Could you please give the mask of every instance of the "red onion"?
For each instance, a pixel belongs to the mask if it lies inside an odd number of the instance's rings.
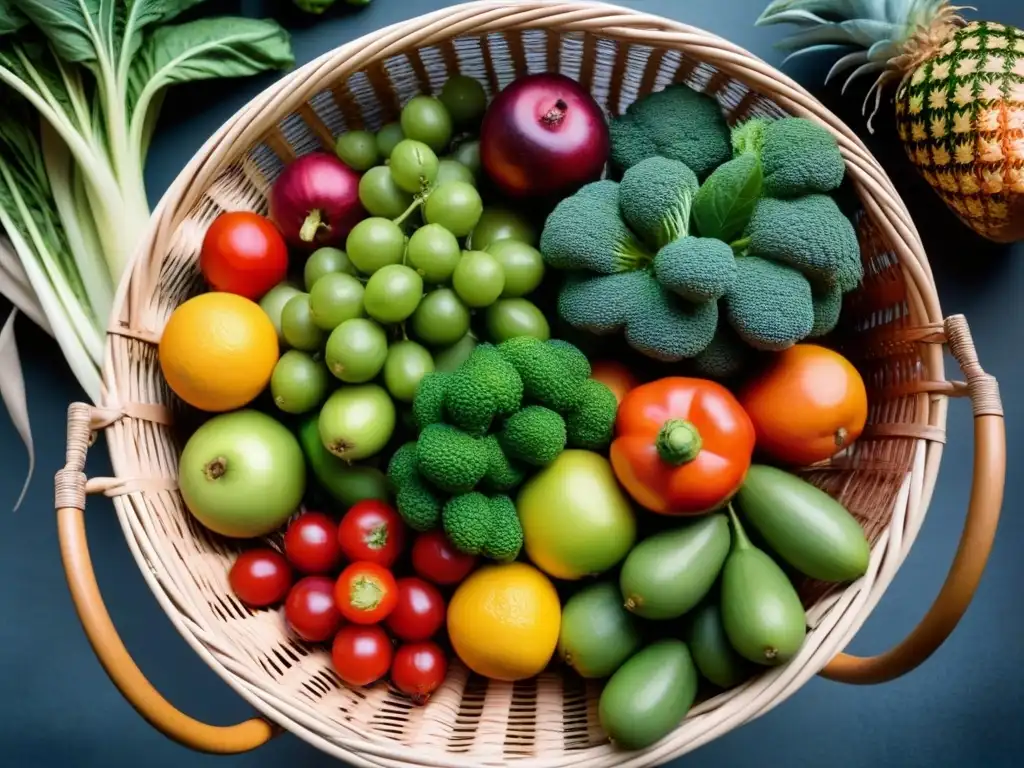
[[[576,81],[557,73],[539,73],[518,78],[501,91],[488,107],[481,127],[480,152],[482,166],[498,188],[507,195],[514,198],[566,196],[585,184],[600,178],[609,153],[608,127],[601,109],[589,93]]]
[[[299,157],[287,166],[273,184],[269,204],[269,215],[292,247],[308,251],[326,245],[341,245],[354,225],[367,215],[358,198],[359,175],[336,157],[324,152],[314,152]]]

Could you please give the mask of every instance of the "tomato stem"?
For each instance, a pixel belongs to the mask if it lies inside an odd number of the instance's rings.
[[[304,220],[299,233],[300,239],[305,242],[313,242],[318,230],[322,227],[326,228],[327,225],[323,222],[320,209],[312,209]]]
[[[376,550],[381,549],[386,546],[388,539],[388,527],[386,522],[376,526],[365,535],[363,541],[370,548]]]
[[[730,502],[726,507],[732,523],[734,534],[732,542],[734,550],[739,551],[754,548],[739,521],[732,503]]]
[[[380,586],[375,580],[364,577],[359,577],[353,581],[350,588],[349,599],[351,606],[359,610],[373,610],[379,605],[383,596],[383,591]]]
[[[683,419],[669,419],[664,423],[656,439],[656,448],[662,460],[673,465],[680,465],[695,460],[702,447],[702,440],[696,426],[690,421]]]

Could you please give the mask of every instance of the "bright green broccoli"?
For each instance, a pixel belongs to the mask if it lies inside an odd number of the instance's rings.
[[[737,274],[734,284],[723,300],[730,325],[745,342],[757,350],[782,350],[807,337],[813,327],[814,317],[810,282],[801,273],[784,264],[752,256],[736,258]]]
[[[520,552],[523,542],[523,531],[513,502],[506,496],[497,496],[490,498],[478,492],[472,492],[451,498],[443,508],[442,523],[446,536],[457,549],[468,554],[479,555],[503,562],[514,560]]]
[[[674,84],[634,102],[629,106],[624,114],[610,121],[611,163],[623,172],[649,157],[660,156],[682,161],[701,178],[731,156],[730,131],[719,104],[713,97],[702,94],[684,84]]]
[[[619,185],[619,205],[622,217],[627,224],[649,248],[656,250],[675,240],[688,234],[692,201],[700,186],[697,177],[691,169],[678,160],[655,156],[645,159],[626,170]]]
[[[787,264],[804,273],[809,280],[823,287],[836,286],[845,293],[858,285],[864,276],[857,234],[851,222],[842,212],[832,197],[824,194],[812,194],[788,200],[764,198],[758,202],[746,231],[749,241],[748,254],[767,258]]]
[[[515,412],[520,407],[523,394],[523,383],[517,372],[498,352],[492,344],[480,344],[459,368],[449,375],[444,398],[444,410],[448,421],[471,435],[479,437],[487,433],[495,416],[502,416]]]
[[[720,240],[710,238],[686,237],[670,243],[658,251],[653,263],[655,276],[661,285],[689,301],[699,303],[718,299],[726,293],[735,279],[736,269],[732,248]]]
[[[393,491],[395,491],[417,476],[417,452],[416,441],[410,441],[400,446],[393,454],[388,464],[387,471],[387,478]]]
[[[583,395],[576,407],[567,414],[565,419],[568,447],[590,450],[601,450],[608,447],[611,441],[618,405],[615,395],[605,384],[594,379],[588,379],[584,385]]]
[[[763,194],[768,197],[785,198],[815,193],[829,193],[841,185],[845,175],[845,164],[835,137],[819,123],[802,118],[789,117],[775,120],[756,118],[745,123],[733,132],[733,149],[740,154],[752,153],[760,157],[763,174]]]
[[[477,346],[471,356],[467,359],[462,368],[487,384],[493,397],[496,416],[506,416],[520,409],[523,395],[523,382],[515,369],[498,351],[495,345],[483,342]]]
[[[505,493],[520,485],[525,478],[525,472],[517,463],[510,460],[503,451],[496,435],[492,434],[482,439],[482,444],[489,460],[487,470],[481,482],[488,490]]]
[[[645,271],[640,270],[609,275],[597,275],[586,273],[568,274],[559,294],[557,308],[559,316],[572,327],[599,335],[607,335],[623,330],[635,308],[634,303],[645,288],[648,281]]]
[[[843,294],[837,285],[831,288],[823,289],[812,289],[812,295],[814,315],[814,321],[811,332],[807,335],[811,338],[821,337],[829,333],[837,326],[841,313],[843,298]]]
[[[417,467],[420,474],[428,481],[440,489],[452,493],[463,493],[474,488],[487,471],[487,455],[480,440],[452,426],[444,424],[431,424],[421,432],[417,441]]]
[[[546,262],[557,269],[584,270],[604,274],[633,270],[648,263],[651,256],[621,218],[618,202],[618,183],[605,179],[584,186],[576,193],[561,200],[547,217],[540,237],[539,248]]]
[[[532,337],[522,336],[509,339],[498,345],[498,350],[519,374],[524,386],[524,397],[560,413],[567,411],[577,403],[582,392],[582,384],[587,378],[578,366],[566,365],[564,351]]]
[[[440,522],[443,505],[442,497],[416,474],[397,489],[396,497],[396,507],[399,514],[409,527],[416,531],[426,531],[436,528]]]
[[[580,349],[570,342],[560,339],[549,339],[546,343],[557,350],[562,357],[563,365],[568,369],[571,376],[575,378],[584,379],[589,378],[592,372],[588,358]]]
[[[417,427],[421,430],[432,424],[443,423],[445,392],[450,374],[434,371],[425,375],[420,381],[415,394],[412,407],[413,418]]]
[[[731,378],[743,372],[752,361],[755,355],[754,349],[740,338],[728,323],[725,310],[720,310],[721,317],[714,337],[707,347],[693,359],[694,368],[700,376],[715,379],[724,379]]]
[[[543,406],[533,405],[525,408],[508,418],[499,437],[499,442],[506,455],[513,459],[535,466],[544,466],[554,460],[565,448],[567,437],[565,420],[556,412]]]

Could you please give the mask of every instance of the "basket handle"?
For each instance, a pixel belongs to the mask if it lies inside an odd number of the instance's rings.
[[[100,662],[117,688],[146,721],[172,740],[197,751],[218,754],[235,754],[249,751],[266,743],[281,731],[278,727],[261,718],[254,718],[232,726],[215,726],[200,722],[179,711],[152,686],[134,662],[117,633],[102,599],[91,562],[86,535],[84,513],[86,491],[85,456],[95,429],[101,421],[96,410],[81,402],[69,406],[66,466],[55,475],[55,500],[61,556],[73,602],[87,637]]]
[[[821,670],[820,675],[828,679],[851,684],[873,684],[890,681],[910,672],[930,657],[950,635],[966,611],[976,591],[993,545],[1002,503],[1006,469],[1006,447],[1004,418],[997,382],[981,368],[967,323],[963,315],[954,315],[945,320],[945,336],[950,352],[963,371],[974,415],[974,437],[975,447],[972,485],[967,515],[955,558],[937,598],[921,622],[900,644],[878,656],[858,657],[840,653]]]

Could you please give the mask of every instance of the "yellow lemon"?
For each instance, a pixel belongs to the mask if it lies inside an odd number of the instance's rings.
[[[209,292],[193,297],[176,308],[167,323],[159,344],[159,359],[163,374],[171,390],[189,405],[208,412],[223,412],[243,407],[258,396],[268,384],[279,356],[277,333],[271,320],[258,304],[241,296],[223,292]]]
[[[449,604],[447,614],[448,632],[455,651],[465,664],[476,673],[496,680],[514,681],[534,676],[546,667],[556,648],[561,622],[561,608],[558,595],[551,581],[536,568],[524,562],[483,566],[472,574],[458,587]]]

